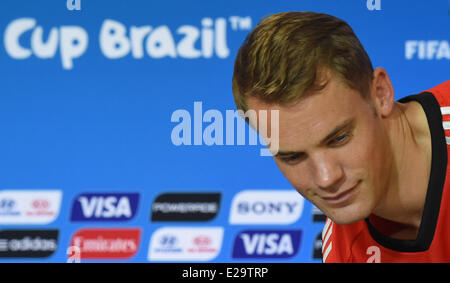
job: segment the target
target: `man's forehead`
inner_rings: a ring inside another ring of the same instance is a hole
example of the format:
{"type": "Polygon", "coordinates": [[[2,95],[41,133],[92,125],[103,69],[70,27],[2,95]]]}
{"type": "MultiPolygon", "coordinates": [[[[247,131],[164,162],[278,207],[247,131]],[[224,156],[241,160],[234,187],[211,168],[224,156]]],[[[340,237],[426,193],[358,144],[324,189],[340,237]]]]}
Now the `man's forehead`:
{"type": "Polygon", "coordinates": [[[273,110],[279,110],[281,119],[285,118],[289,119],[296,116],[301,116],[302,112],[317,112],[320,114],[331,111],[335,111],[339,108],[351,108],[355,103],[355,97],[353,94],[360,96],[359,92],[349,87],[337,77],[333,76],[329,76],[327,80],[321,81],[321,84],[316,86],[316,88],[306,92],[298,98],[288,103],[282,103],[264,100],[254,96],[249,96],[247,99],[247,105],[258,114],[262,110],[270,111],[273,110]]]}

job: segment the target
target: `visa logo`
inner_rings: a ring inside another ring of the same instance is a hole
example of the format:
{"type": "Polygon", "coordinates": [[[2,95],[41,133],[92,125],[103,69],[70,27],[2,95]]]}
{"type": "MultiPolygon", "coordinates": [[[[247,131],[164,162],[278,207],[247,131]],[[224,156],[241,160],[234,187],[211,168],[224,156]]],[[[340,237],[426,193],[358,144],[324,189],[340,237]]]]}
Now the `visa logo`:
{"type": "Polygon", "coordinates": [[[92,194],[80,194],[74,201],[72,208],[71,221],[123,221],[132,219],[136,214],[139,198],[139,193],[111,193],[107,194],[101,193],[96,194],[90,193],[92,194]]]}
{"type": "Polygon", "coordinates": [[[294,256],[298,253],[301,237],[301,231],[258,230],[247,230],[238,234],[235,239],[232,258],[289,258],[294,256]]]}

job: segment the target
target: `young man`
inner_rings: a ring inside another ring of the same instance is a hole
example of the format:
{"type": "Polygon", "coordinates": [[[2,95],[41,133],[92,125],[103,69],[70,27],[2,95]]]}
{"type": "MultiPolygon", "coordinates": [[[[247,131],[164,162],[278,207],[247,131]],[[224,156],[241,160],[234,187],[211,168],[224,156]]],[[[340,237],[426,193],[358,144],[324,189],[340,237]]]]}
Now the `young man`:
{"type": "Polygon", "coordinates": [[[328,15],[309,12],[289,12],[273,15],[263,20],[248,36],[236,58],[233,79],[233,90],[238,110],[279,110],[279,125],[269,125],[268,129],[279,128],[279,149],[274,158],[281,171],[299,193],[312,202],[328,216],[323,232],[323,262],[450,262],[450,208],[450,180],[447,180],[449,138],[445,137],[446,117],[450,112],[450,80],[420,94],[408,96],[395,103],[393,87],[386,71],[380,67],[374,70],[367,54],[351,28],[344,21],[328,15]]]}

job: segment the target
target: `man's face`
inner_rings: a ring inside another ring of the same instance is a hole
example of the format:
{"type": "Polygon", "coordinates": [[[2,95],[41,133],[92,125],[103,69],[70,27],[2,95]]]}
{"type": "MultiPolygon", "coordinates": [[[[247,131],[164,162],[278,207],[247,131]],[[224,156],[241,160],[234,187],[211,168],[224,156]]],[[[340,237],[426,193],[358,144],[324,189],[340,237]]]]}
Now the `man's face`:
{"type": "Polygon", "coordinates": [[[268,125],[268,130],[278,126],[279,136],[279,150],[274,158],[281,171],[298,192],[313,203],[335,222],[339,224],[348,224],[366,218],[373,210],[385,192],[388,181],[392,162],[388,139],[385,133],[382,119],[376,115],[374,107],[361,97],[359,92],[348,87],[334,76],[328,76],[328,82],[325,88],[301,99],[296,103],[286,106],[266,103],[252,97],[248,99],[249,109],[262,110],[279,110],[279,125],[268,125]]]}

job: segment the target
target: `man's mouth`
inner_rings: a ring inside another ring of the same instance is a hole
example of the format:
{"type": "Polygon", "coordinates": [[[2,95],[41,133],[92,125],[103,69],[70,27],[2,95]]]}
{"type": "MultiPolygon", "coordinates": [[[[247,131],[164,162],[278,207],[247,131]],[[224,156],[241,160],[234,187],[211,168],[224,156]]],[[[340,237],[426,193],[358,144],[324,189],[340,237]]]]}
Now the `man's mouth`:
{"type": "Polygon", "coordinates": [[[333,206],[340,206],[344,204],[354,196],[361,181],[358,181],[353,187],[337,193],[337,194],[330,196],[322,196],[321,198],[327,202],[329,204],[333,206]]]}

